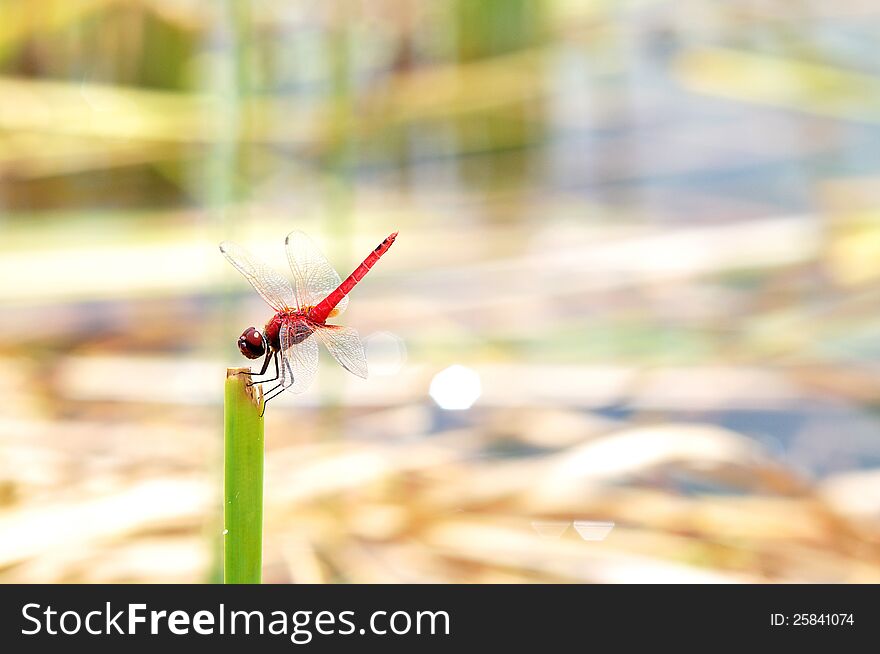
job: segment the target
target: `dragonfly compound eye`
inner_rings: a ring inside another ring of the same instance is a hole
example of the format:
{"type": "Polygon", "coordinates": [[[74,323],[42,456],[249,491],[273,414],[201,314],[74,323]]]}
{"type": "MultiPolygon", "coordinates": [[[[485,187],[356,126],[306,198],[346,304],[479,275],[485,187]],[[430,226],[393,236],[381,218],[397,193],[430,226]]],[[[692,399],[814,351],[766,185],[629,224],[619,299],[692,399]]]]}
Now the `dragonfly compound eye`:
{"type": "Polygon", "coordinates": [[[252,326],[244,331],[238,340],[238,347],[243,356],[249,359],[255,359],[261,357],[265,354],[265,343],[262,334],[252,326]]]}

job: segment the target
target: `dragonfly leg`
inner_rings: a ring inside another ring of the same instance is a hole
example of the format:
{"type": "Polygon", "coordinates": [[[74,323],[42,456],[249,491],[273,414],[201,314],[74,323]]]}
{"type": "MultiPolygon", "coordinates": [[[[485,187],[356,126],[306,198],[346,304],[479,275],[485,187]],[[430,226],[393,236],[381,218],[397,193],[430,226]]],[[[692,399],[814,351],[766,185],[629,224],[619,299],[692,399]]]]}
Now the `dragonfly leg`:
{"type": "MultiPolygon", "coordinates": [[[[266,356],[263,362],[262,368],[259,372],[255,373],[250,371],[240,373],[247,376],[259,376],[264,374],[268,368],[270,359],[272,355],[272,350],[267,350],[266,356]]],[[[276,364],[277,367],[277,361],[276,364]]]]}
{"type": "Polygon", "coordinates": [[[285,384],[279,383],[267,392],[264,394],[263,403],[263,407],[260,416],[261,418],[265,412],[266,406],[269,400],[273,399],[282,393],[288,387],[285,384]]]}
{"type": "MultiPolygon", "coordinates": [[[[263,407],[260,415],[263,416],[265,412],[267,402],[281,394],[290,386],[294,383],[294,376],[289,361],[285,360],[282,364],[286,366],[290,378],[282,381],[264,393],[263,398],[263,407]]],[[[278,365],[278,357],[281,352],[275,352],[276,372],[276,378],[269,380],[262,381],[272,381],[280,376],[278,365]]]]}
{"type": "MultiPolygon", "coordinates": [[[[246,385],[251,386],[255,384],[269,382],[277,380],[280,376],[278,360],[279,351],[275,351],[273,357],[275,364],[275,376],[273,377],[261,380],[252,380],[246,385]]],[[[262,370],[260,373],[249,373],[254,376],[265,374],[265,371],[268,367],[268,355],[262,370]]]]}

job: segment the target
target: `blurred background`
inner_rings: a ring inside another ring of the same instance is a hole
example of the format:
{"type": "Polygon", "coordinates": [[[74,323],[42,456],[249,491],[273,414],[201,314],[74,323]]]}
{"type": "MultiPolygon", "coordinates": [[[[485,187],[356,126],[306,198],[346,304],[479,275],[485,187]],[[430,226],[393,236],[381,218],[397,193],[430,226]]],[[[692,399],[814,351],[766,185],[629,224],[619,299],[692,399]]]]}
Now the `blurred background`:
{"type": "Polygon", "coordinates": [[[283,237],[294,228],[310,233],[344,277],[390,231],[401,230],[396,245],[354,292],[343,322],[361,331],[372,375],[360,381],[323,355],[317,384],[307,393],[271,402],[266,419],[265,582],[880,582],[880,63],[876,56],[880,15],[876,2],[654,0],[230,1],[190,0],[0,0],[0,582],[206,582],[219,580],[222,470],[222,388],[226,367],[244,365],[235,344],[244,327],[263,324],[272,313],[216,249],[222,239],[236,240],[286,272],[283,237]]]}

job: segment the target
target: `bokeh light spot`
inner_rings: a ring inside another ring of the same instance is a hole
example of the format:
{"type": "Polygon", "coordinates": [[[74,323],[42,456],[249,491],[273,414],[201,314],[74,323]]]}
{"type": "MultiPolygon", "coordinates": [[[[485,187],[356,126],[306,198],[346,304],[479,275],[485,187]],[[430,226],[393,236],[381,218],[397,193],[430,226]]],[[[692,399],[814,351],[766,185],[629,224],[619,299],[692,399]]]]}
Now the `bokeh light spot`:
{"type": "Polygon", "coordinates": [[[610,521],[574,521],[574,528],[584,541],[601,541],[605,539],[615,526],[615,523],[610,521]]]}
{"type": "Polygon", "coordinates": [[[390,376],[399,372],[407,360],[407,350],[403,339],[390,332],[382,331],[373,333],[365,339],[365,345],[366,355],[371,375],[382,376],[390,376]]]}
{"type": "Polygon", "coordinates": [[[482,393],[482,387],[479,375],[476,371],[461,365],[456,364],[445,369],[435,375],[430,385],[429,394],[440,407],[447,410],[462,410],[470,408],[482,393]]]}

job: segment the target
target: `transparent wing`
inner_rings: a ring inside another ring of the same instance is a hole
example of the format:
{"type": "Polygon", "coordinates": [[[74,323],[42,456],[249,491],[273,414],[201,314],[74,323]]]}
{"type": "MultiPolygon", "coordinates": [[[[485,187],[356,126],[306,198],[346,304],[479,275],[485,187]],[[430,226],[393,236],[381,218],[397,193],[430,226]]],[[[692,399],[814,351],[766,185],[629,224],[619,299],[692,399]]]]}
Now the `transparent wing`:
{"type": "Polygon", "coordinates": [[[345,369],[362,378],[367,378],[368,370],[363,345],[355,329],[336,325],[325,325],[316,328],[315,332],[327,348],[330,353],[345,369]]]}
{"type": "Polygon", "coordinates": [[[273,308],[278,311],[290,308],[297,308],[296,300],[290,282],[272,268],[255,257],[242,247],[229,241],[225,241],[220,244],[220,251],[230,262],[246,278],[261,297],[273,308]]]}
{"type": "MultiPolygon", "coordinates": [[[[340,285],[341,281],[340,277],[314,243],[307,235],[299,231],[292,231],[285,240],[286,250],[294,281],[294,291],[300,307],[315,306],[340,285]]],[[[345,297],[334,309],[330,316],[340,315],[346,309],[349,299],[345,297]]]]}
{"type": "Polygon", "coordinates": [[[281,325],[280,336],[282,359],[281,383],[285,385],[286,389],[294,393],[301,393],[308,389],[313,381],[318,369],[318,346],[313,332],[305,323],[297,322],[287,322],[281,325]]]}

